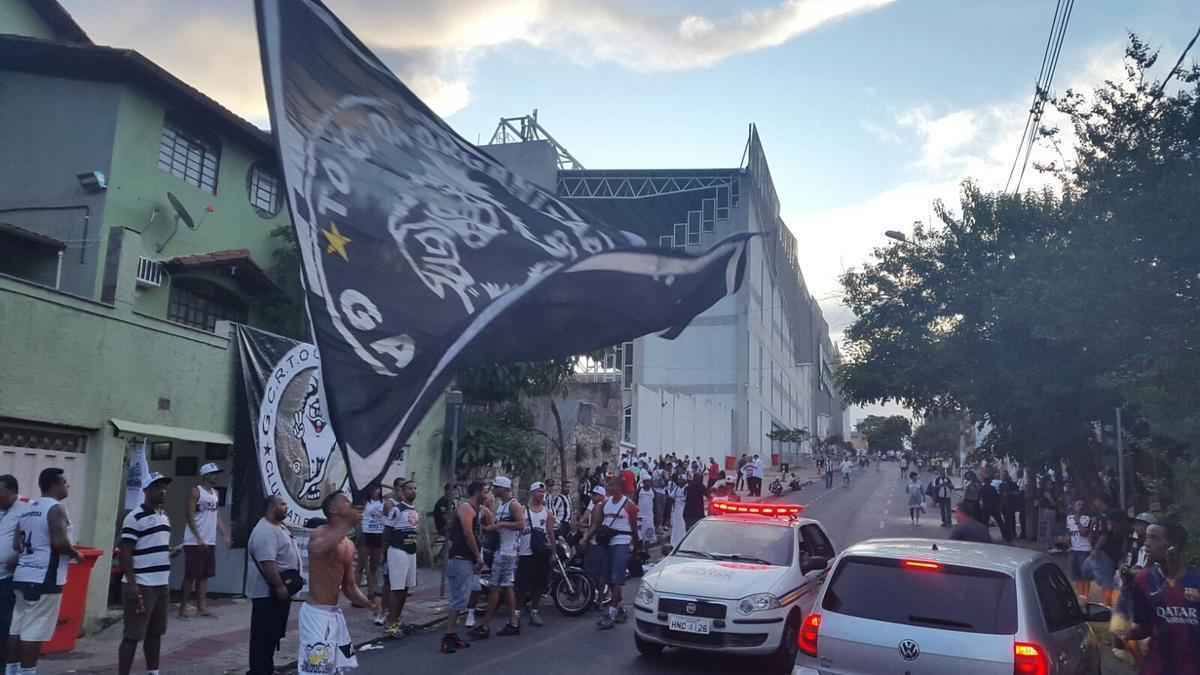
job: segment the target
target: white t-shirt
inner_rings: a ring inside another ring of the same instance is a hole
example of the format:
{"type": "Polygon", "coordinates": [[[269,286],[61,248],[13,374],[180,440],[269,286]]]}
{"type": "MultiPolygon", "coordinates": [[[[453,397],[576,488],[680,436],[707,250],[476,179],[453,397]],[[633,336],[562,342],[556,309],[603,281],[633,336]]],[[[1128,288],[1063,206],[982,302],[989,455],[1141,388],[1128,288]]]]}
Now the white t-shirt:
{"type": "Polygon", "coordinates": [[[367,534],[381,534],[384,529],[383,500],[369,500],[364,507],[362,522],[362,531],[367,534]]]}
{"type": "Polygon", "coordinates": [[[25,502],[18,500],[8,509],[0,512],[0,580],[11,577],[17,558],[17,552],[11,544],[14,538],[14,532],[21,514],[26,506],[25,502]]]}
{"type": "Polygon", "coordinates": [[[1091,517],[1085,514],[1077,516],[1075,513],[1068,514],[1066,521],[1067,527],[1071,540],[1071,550],[1078,551],[1090,552],[1092,549],[1089,533],[1091,522],[1091,517]]]}
{"type": "Polygon", "coordinates": [[[287,526],[273,524],[262,517],[253,529],[248,542],[248,552],[252,557],[250,571],[247,575],[247,595],[250,599],[271,597],[271,589],[260,571],[258,563],[271,561],[276,563],[280,570],[289,569],[300,570],[299,550],[287,526]]]}
{"type": "Polygon", "coordinates": [[[851,473],[853,464],[848,460],[843,460],[840,466],[842,474],[847,474],[851,473]]]}
{"type": "Polygon", "coordinates": [[[761,460],[756,460],[751,463],[753,475],[756,479],[762,479],[764,476],[764,468],[761,460]]]}

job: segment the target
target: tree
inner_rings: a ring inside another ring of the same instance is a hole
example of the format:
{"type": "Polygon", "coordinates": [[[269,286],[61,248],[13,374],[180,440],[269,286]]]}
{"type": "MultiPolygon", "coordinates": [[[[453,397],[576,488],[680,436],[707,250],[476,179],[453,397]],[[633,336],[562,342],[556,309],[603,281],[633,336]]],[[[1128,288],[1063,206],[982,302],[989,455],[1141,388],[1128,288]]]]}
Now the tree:
{"type": "Polygon", "coordinates": [[[960,419],[956,417],[944,416],[930,416],[914,432],[912,438],[912,447],[915,452],[936,456],[956,455],[959,449],[960,431],[960,419]]]}
{"type": "Polygon", "coordinates": [[[876,451],[904,450],[904,441],[912,435],[912,423],[907,417],[896,415],[886,417],[875,415],[870,415],[856,424],[856,430],[867,439],[869,449],[876,451]]]}
{"type": "Polygon", "coordinates": [[[272,251],[268,275],[280,291],[257,307],[261,325],[268,330],[299,341],[309,341],[309,328],[307,320],[302,289],[299,251],[294,227],[289,223],[275,228],[269,233],[275,247],[272,251]]]}
{"type": "MultiPolygon", "coordinates": [[[[1032,459],[1067,456],[1076,475],[1090,475],[1097,460],[1090,434],[1090,421],[1110,417],[1115,406],[1126,407],[1128,420],[1143,418],[1157,430],[1200,441],[1200,234],[1195,215],[1200,192],[1200,66],[1154,79],[1155,56],[1133,35],[1126,53],[1126,78],[1106,82],[1088,98],[1070,91],[1053,103],[1067,119],[1075,143],[1071,159],[1039,168],[1059,177],[1060,189],[1014,195],[987,193],[965,181],[957,214],[939,203],[936,223],[917,226],[911,239],[876,249],[873,262],[842,276],[847,302],[857,318],[850,328],[839,382],[848,399],[860,403],[894,400],[925,414],[965,413],[994,427],[985,442],[992,451],[1032,459]],[[1166,81],[1177,75],[1178,90],[1169,94],[1166,81]]],[[[1059,129],[1041,129],[1041,138],[1057,147],[1067,134],[1059,129]]]]}

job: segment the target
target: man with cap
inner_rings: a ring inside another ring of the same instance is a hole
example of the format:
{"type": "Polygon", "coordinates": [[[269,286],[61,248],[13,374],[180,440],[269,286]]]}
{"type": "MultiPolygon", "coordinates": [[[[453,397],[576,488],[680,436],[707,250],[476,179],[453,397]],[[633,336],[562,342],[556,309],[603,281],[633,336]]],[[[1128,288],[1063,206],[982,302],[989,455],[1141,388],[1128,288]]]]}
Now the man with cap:
{"type": "Polygon", "coordinates": [[[516,574],[516,586],[519,606],[528,606],[531,626],[543,626],[543,621],[540,614],[540,602],[548,587],[551,556],[555,546],[555,533],[557,522],[553,511],[546,502],[546,485],[542,482],[534,482],[529,489],[529,500],[526,509],[525,528],[521,533],[518,548],[518,562],[516,574]]]}
{"type": "Polygon", "coordinates": [[[158,675],[161,639],[167,628],[169,592],[171,525],[164,509],[166,490],[172,479],[152,471],[143,482],[144,503],[140,507],[129,512],[124,520],[120,535],[119,556],[124,583],[123,588],[124,632],[119,648],[119,675],[129,675],[138,642],[142,642],[148,675],[158,675]]]}
{"type": "Polygon", "coordinates": [[[207,580],[215,575],[215,549],[216,537],[219,530],[227,548],[230,544],[230,533],[218,513],[219,499],[214,480],[223,471],[214,463],[207,463],[200,468],[201,482],[193,487],[187,506],[187,519],[183,538],[184,572],[179,609],[179,619],[185,619],[189,593],[194,593],[198,617],[216,617],[207,608],[207,580]]]}
{"type": "Polygon", "coordinates": [[[501,636],[520,635],[518,606],[515,598],[514,585],[520,535],[525,528],[526,515],[524,507],[512,497],[512,480],[499,475],[492,482],[496,505],[494,520],[481,528],[486,532],[494,531],[498,533],[498,543],[489,574],[488,603],[486,614],[469,635],[477,639],[487,639],[490,634],[490,623],[499,605],[502,590],[511,613],[510,621],[497,633],[501,636]]]}

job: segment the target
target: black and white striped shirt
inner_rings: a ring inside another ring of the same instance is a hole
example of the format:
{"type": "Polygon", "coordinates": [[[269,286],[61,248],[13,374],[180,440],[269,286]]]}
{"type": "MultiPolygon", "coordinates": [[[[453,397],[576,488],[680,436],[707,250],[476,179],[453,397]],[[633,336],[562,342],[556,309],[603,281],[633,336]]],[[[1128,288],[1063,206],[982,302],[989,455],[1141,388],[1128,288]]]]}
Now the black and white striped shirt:
{"type": "Polygon", "coordinates": [[[132,559],[137,584],[144,586],[168,586],[170,571],[170,547],[171,529],[168,517],[165,513],[148,509],[143,505],[127,514],[122,527],[121,538],[122,542],[132,542],[134,549],[132,559]]]}

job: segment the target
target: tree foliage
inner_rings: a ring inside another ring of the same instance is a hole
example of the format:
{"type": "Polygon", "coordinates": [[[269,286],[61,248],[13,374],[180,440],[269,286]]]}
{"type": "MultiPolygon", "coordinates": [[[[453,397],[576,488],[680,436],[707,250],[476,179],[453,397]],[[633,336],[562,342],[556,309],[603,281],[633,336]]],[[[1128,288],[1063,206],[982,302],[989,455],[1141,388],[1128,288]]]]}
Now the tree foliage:
{"type": "Polygon", "coordinates": [[[1200,433],[1200,244],[1196,204],[1200,202],[1200,66],[1176,74],[1174,91],[1152,76],[1156,55],[1131,35],[1123,80],[1105,82],[1088,97],[1070,90],[1053,103],[1069,122],[1069,129],[1042,129],[1042,137],[1053,143],[1073,142],[1073,159],[1041,168],[1059,177],[1060,189],[1014,195],[986,193],[969,181],[964,183],[957,213],[938,204],[936,225],[915,227],[912,239],[876,249],[872,262],[842,276],[846,300],[858,319],[848,328],[844,363],[838,374],[843,392],[856,403],[894,400],[925,414],[968,411],[978,421],[992,424],[988,447],[1031,459],[1065,455],[1085,465],[1092,460],[1090,421],[1110,418],[1116,405],[1149,421],[1153,428],[1196,440],[1200,433]]]}
{"type": "Polygon", "coordinates": [[[930,416],[914,432],[912,438],[912,447],[915,452],[933,456],[956,455],[959,449],[960,429],[960,422],[957,417],[941,416],[930,416]]]}
{"type": "Polygon", "coordinates": [[[856,424],[855,429],[867,439],[869,449],[876,451],[901,451],[905,448],[904,441],[912,435],[912,426],[909,418],[900,415],[886,416],[870,415],[856,424]]]}

